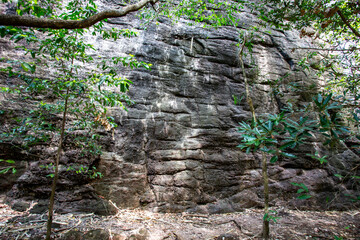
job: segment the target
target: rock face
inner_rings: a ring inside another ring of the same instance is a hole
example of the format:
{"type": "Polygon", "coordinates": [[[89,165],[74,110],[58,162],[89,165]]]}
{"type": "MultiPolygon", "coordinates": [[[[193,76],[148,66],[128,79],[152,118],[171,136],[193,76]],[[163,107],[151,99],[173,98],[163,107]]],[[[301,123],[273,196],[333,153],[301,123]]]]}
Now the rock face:
{"type": "MultiPolygon", "coordinates": [[[[144,205],[159,211],[197,211],[211,213],[238,211],[244,208],[263,206],[260,156],[243,153],[236,147],[239,143],[238,122],[249,120],[251,115],[245,99],[238,105],[234,105],[233,96],[240,97],[244,95],[244,85],[242,72],[237,58],[238,50],[235,45],[238,41],[238,34],[233,28],[209,29],[201,29],[189,26],[183,22],[173,25],[168,20],[164,19],[156,25],[151,25],[145,32],[141,31],[141,37],[124,43],[122,51],[135,54],[135,56],[154,65],[151,72],[134,70],[128,73],[129,78],[134,79],[134,86],[131,90],[131,97],[136,103],[124,116],[122,112],[114,112],[120,128],[116,130],[115,140],[110,149],[101,156],[100,167],[105,176],[101,181],[91,184],[99,193],[111,199],[120,206],[140,207],[144,205]]],[[[307,90],[292,96],[283,85],[284,96],[280,99],[275,99],[271,96],[269,83],[289,73],[288,81],[309,87],[317,81],[295,67],[300,52],[291,49],[309,46],[308,39],[301,40],[295,32],[284,32],[272,31],[271,34],[263,33],[255,41],[252,58],[248,57],[245,62],[246,74],[251,82],[251,92],[258,114],[277,112],[287,99],[293,99],[296,104],[310,101],[312,93],[307,90]]],[[[346,190],[333,175],[334,167],[322,165],[304,156],[314,151],[317,141],[301,150],[296,160],[284,160],[270,167],[270,187],[272,195],[272,204],[283,204],[295,207],[316,209],[332,207],[343,209],[352,205],[349,199],[336,199],[337,193],[346,190]],[[296,200],[296,188],[290,182],[302,182],[306,184],[314,197],[308,201],[296,200]]],[[[114,24],[133,26],[133,24],[120,19],[110,21],[114,24]]],[[[353,153],[349,153],[351,164],[359,163],[360,158],[353,153]]],[[[248,22],[250,17],[244,18],[244,27],[248,22]]],[[[115,50],[119,46],[109,45],[115,50]]]]}
{"type": "MultiPolygon", "coordinates": [[[[114,209],[107,202],[103,202],[101,196],[112,201],[119,207],[137,207],[144,206],[154,210],[171,212],[190,211],[213,213],[239,211],[244,208],[261,207],[263,203],[260,156],[253,154],[246,154],[236,147],[239,143],[238,122],[250,120],[251,113],[244,98],[237,106],[233,102],[233,96],[240,98],[244,95],[244,83],[242,70],[239,65],[237,44],[240,38],[234,28],[207,29],[192,27],[181,21],[175,24],[166,19],[162,19],[156,24],[150,25],[146,31],[139,29],[140,37],[120,40],[114,43],[110,42],[95,43],[101,54],[110,57],[125,53],[132,53],[139,59],[153,64],[152,71],[124,69],[124,74],[135,83],[129,94],[136,103],[127,112],[114,108],[111,112],[119,126],[115,131],[113,140],[109,137],[104,143],[103,153],[99,159],[88,159],[86,163],[90,165],[95,163],[104,175],[102,179],[91,182],[74,178],[62,178],[58,195],[58,211],[92,211],[96,208],[100,214],[110,214],[114,209]]],[[[321,165],[307,157],[319,143],[313,142],[299,151],[297,160],[284,159],[269,168],[271,204],[310,209],[336,208],[341,209],[351,208],[354,202],[343,194],[355,195],[357,186],[348,182],[342,182],[333,175],[360,163],[359,156],[343,147],[328,165],[321,165]],[[291,182],[305,183],[309,188],[312,198],[306,201],[296,199],[296,188],[291,182]]],[[[251,85],[251,92],[257,114],[278,112],[287,99],[293,99],[296,105],[307,102],[311,99],[311,92],[305,90],[294,95],[283,85],[280,89],[285,95],[280,98],[271,97],[270,83],[288,74],[287,81],[304,86],[315,85],[317,80],[296,68],[296,63],[299,59],[299,51],[292,48],[309,46],[308,39],[300,39],[296,32],[284,32],[272,30],[270,34],[263,32],[254,40],[253,53],[245,58],[245,71],[251,85]]],[[[8,201],[13,202],[20,198],[31,199],[38,187],[46,198],[49,192],[48,180],[37,186],[35,169],[38,163],[34,162],[19,179],[8,194],[8,201]],[[24,189],[31,187],[32,194],[19,194],[19,188],[24,189]]],[[[129,28],[138,26],[138,22],[128,17],[109,21],[112,26],[129,28]]],[[[256,23],[255,18],[250,13],[242,13],[243,28],[256,23]]],[[[71,149],[67,149],[64,155],[72,160],[71,149]]]]}

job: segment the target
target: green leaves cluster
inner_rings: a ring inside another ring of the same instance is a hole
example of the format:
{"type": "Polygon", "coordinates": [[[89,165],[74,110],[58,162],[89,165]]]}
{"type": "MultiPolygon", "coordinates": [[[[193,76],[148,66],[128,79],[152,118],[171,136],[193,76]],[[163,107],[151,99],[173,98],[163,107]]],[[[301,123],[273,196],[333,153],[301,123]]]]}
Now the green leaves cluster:
{"type": "Polygon", "coordinates": [[[277,223],[277,220],[281,218],[276,216],[276,215],[278,212],[274,210],[269,210],[269,212],[264,214],[263,219],[264,220],[268,221],[269,222],[274,221],[272,222],[277,223]]]}
{"type": "Polygon", "coordinates": [[[292,49],[299,51],[304,57],[298,65],[311,72],[315,71],[318,75],[323,77],[326,81],[325,89],[337,95],[343,106],[343,110],[347,111],[358,118],[356,107],[360,105],[360,82],[359,78],[360,74],[359,70],[360,62],[359,48],[360,34],[359,2],[350,0],[303,0],[299,1],[281,0],[265,0],[260,4],[255,6],[254,11],[259,12],[259,18],[263,20],[266,24],[282,29],[298,29],[300,32],[300,37],[311,37],[314,41],[314,45],[308,48],[304,48],[292,49]]]}
{"type": "Polygon", "coordinates": [[[340,135],[344,133],[350,133],[347,127],[344,126],[342,119],[338,111],[344,107],[340,103],[335,101],[330,104],[330,101],[333,95],[332,93],[324,97],[320,94],[314,100],[316,108],[315,110],[318,112],[320,122],[319,129],[322,133],[327,139],[324,144],[326,145],[331,144],[332,146],[335,144],[334,140],[337,141],[340,139],[340,135]]]}
{"type": "Polygon", "coordinates": [[[280,156],[291,158],[297,158],[290,150],[293,149],[304,143],[311,135],[310,133],[313,131],[315,126],[313,121],[308,120],[308,118],[301,117],[300,121],[298,122],[291,120],[289,115],[283,112],[279,114],[269,114],[266,120],[259,119],[256,123],[248,124],[244,122],[240,123],[238,130],[241,134],[242,142],[238,147],[247,151],[247,153],[261,151],[272,155],[270,162],[274,163],[278,160],[280,156]]]}
{"type": "Polygon", "coordinates": [[[297,191],[298,194],[300,194],[297,198],[302,200],[311,198],[311,195],[308,195],[309,191],[308,187],[303,183],[296,183],[292,182],[291,184],[297,187],[299,187],[299,189],[297,191]]]}
{"type": "Polygon", "coordinates": [[[327,159],[325,159],[329,156],[325,155],[321,157],[318,151],[316,151],[314,155],[310,154],[305,154],[310,157],[311,157],[311,158],[316,160],[320,162],[322,164],[327,163],[327,159]]]}
{"type": "Polygon", "coordinates": [[[237,0],[239,1],[224,1],[206,0],[208,1],[200,0],[173,0],[169,1],[159,1],[157,11],[151,8],[145,9],[140,13],[140,17],[149,21],[160,18],[158,16],[165,16],[176,21],[181,18],[184,18],[192,21],[191,25],[199,25],[205,27],[214,27],[216,28],[224,26],[230,26],[237,25],[239,21],[237,17],[238,13],[243,11],[246,6],[254,3],[247,1],[237,0]]]}
{"type": "MultiPolygon", "coordinates": [[[[66,172],[73,172],[77,174],[81,174],[86,176],[90,178],[91,179],[102,178],[103,176],[104,175],[100,172],[96,170],[98,169],[94,166],[90,167],[83,165],[71,165],[66,168],[66,172]]],[[[54,177],[54,173],[52,173],[55,169],[55,167],[53,163],[49,163],[51,164],[43,164],[39,167],[47,171],[48,171],[52,172],[48,174],[47,177],[51,177],[52,178],[54,177]]]]}
{"type": "Polygon", "coordinates": [[[303,0],[299,1],[281,0],[264,0],[261,5],[257,5],[257,9],[260,13],[260,18],[264,21],[280,28],[289,29],[295,27],[300,30],[304,29],[304,27],[312,27],[325,33],[330,30],[334,32],[334,34],[340,34],[351,38],[357,37],[354,33],[351,28],[349,28],[341,17],[341,13],[345,17],[349,25],[357,30],[360,27],[357,21],[358,18],[357,13],[359,5],[356,1],[340,0],[335,1],[331,0],[303,0]]]}
{"type": "MultiPolygon", "coordinates": [[[[287,108],[278,114],[269,114],[265,117],[249,124],[245,122],[239,123],[238,131],[242,133],[241,138],[241,143],[238,147],[244,150],[248,153],[253,152],[264,152],[270,156],[270,162],[274,163],[281,158],[296,158],[295,150],[300,146],[308,143],[310,138],[322,135],[324,139],[324,145],[330,145],[331,148],[345,137],[349,132],[348,128],[344,126],[344,124],[336,111],[342,107],[336,101],[332,100],[332,94],[327,94],[323,95],[319,94],[313,100],[314,108],[307,106],[305,108],[295,111],[290,103],[287,108]],[[312,113],[317,113],[316,118],[312,113]]],[[[322,164],[327,162],[327,156],[322,156],[317,152],[314,154],[306,154],[310,157],[318,161],[322,164]]],[[[299,185],[295,186],[303,187],[297,193],[308,192],[307,186],[299,185]]],[[[308,195],[304,196],[302,194],[299,198],[304,199],[308,198],[308,195]]]]}
{"type": "Polygon", "coordinates": [[[29,14],[38,17],[54,17],[54,7],[58,2],[59,4],[59,0],[42,1],[34,0],[30,0],[28,1],[16,1],[16,13],[21,16],[29,14]]]}
{"type": "MultiPolygon", "coordinates": [[[[294,110],[292,104],[288,103],[287,109],[278,114],[268,114],[266,118],[258,120],[249,124],[244,122],[240,123],[238,130],[242,135],[242,144],[239,145],[240,148],[246,150],[247,152],[259,150],[273,155],[272,162],[276,161],[280,155],[287,157],[293,158],[297,157],[285,150],[294,149],[307,142],[312,137],[318,134],[322,134],[325,138],[324,144],[326,145],[337,142],[344,139],[340,136],[349,133],[348,127],[344,126],[344,123],[336,110],[343,108],[337,101],[331,101],[333,94],[324,94],[326,95],[319,94],[313,98],[314,108],[307,106],[302,109],[294,110]],[[317,118],[311,117],[313,111],[317,114],[317,118]],[[303,115],[296,119],[297,112],[303,115]]],[[[311,156],[321,162],[325,162],[324,158],[319,157],[316,152],[316,156],[311,156]]]]}
{"type": "MultiPolygon", "coordinates": [[[[67,111],[73,120],[66,125],[67,135],[81,131],[85,137],[76,136],[66,139],[73,139],[80,148],[94,154],[99,154],[100,148],[95,145],[99,137],[93,138],[96,128],[103,126],[108,131],[117,126],[112,117],[108,115],[108,109],[116,106],[126,110],[126,105],[133,103],[126,93],[129,89],[132,81],[121,75],[122,67],[151,69],[151,64],[136,60],[133,55],[108,57],[95,56],[96,48],[86,40],[89,34],[94,36],[101,35],[103,39],[116,40],[123,37],[134,37],[138,35],[135,31],[128,29],[105,28],[103,22],[99,22],[90,29],[77,29],[73,30],[61,29],[29,29],[0,26],[0,37],[6,37],[18,44],[17,48],[22,50],[32,60],[10,59],[0,58],[3,66],[0,70],[8,74],[9,78],[21,80],[21,84],[1,87],[1,91],[18,97],[33,107],[26,117],[22,118],[17,117],[12,120],[14,127],[1,133],[0,141],[20,144],[27,149],[35,145],[52,142],[60,132],[59,119],[60,114],[65,111],[64,106],[65,100],[69,102],[67,111]],[[40,72],[47,68],[47,76],[40,72]]],[[[74,0],[65,3],[57,0],[52,0],[43,2],[19,0],[16,8],[19,15],[29,14],[38,17],[57,18],[67,20],[74,20],[85,19],[97,12],[97,7],[93,0],[84,1],[74,0]]],[[[1,111],[6,114],[7,109],[1,111]]]]}
{"type": "Polygon", "coordinates": [[[14,174],[17,172],[15,165],[5,166],[10,164],[15,164],[15,161],[14,160],[10,160],[0,159],[0,163],[2,162],[6,164],[3,168],[2,166],[0,169],[0,174],[5,174],[10,171],[14,174]]]}

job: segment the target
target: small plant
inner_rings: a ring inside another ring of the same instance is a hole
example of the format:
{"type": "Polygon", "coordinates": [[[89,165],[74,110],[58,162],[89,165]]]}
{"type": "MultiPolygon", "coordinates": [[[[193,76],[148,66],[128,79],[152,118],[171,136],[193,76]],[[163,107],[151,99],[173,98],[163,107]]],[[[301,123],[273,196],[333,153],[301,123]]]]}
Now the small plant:
{"type": "Polygon", "coordinates": [[[311,198],[311,195],[306,194],[309,193],[309,189],[308,188],[305,184],[301,183],[296,183],[292,182],[291,184],[297,187],[299,187],[299,189],[297,191],[298,194],[302,194],[297,197],[299,199],[307,199],[311,198]]]}
{"type": "MultiPolygon", "coordinates": [[[[290,102],[279,114],[269,114],[261,119],[256,119],[252,101],[248,100],[253,117],[250,124],[245,122],[239,123],[238,131],[242,133],[241,138],[242,142],[237,146],[248,153],[253,152],[262,152],[262,169],[264,184],[265,206],[264,210],[263,237],[269,239],[269,214],[268,205],[269,199],[267,169],[267,156],[272,164],[276,162],[281,158],[296,158],[296,149],[300,146],[307,143],[311,137],[317,134],[323,135],[325,139],[324,144],[332,147],[339,141],[341,141],[341,135],[349,132],[340,120],[337,112],[332,112],[342,108],[337,102],[331,102],[332,94],[320,95],[313,99],[316,106],[313,110],[309,105],[299,109],[294,109],[290,102]],[[314,110],[318,118],[311,117],[314,110]]],[[[311,198],[308,187],[302,183],[291,183],[300,188],[297,192],[299,194],[298,199],[307,199],[311,198]]],[[[316,151],[314,155],[310,154],[309,156],[323,164],[327,162],[327,156],[321,156],[316,151]]]]}
{"type": "Polygon", "coordinates": [[[278,211],[273,210],[269,210],[269,213],[265,213],[263,217],[263,219],[269,222],[274,221],[272,222],[277,223],[277,220],[281,218],[276,216],[277,212],[278,211]]]}
{"type": "Polygon", "coordinates": [[[233,96],[233,100],[235,105],[239,105],[244,98],[246,96],[243,95],[239,96],[233,95],[232,98],[233,96]]]}
{"type": "Polygon", "coordinates": [[[349,129],[344,124],[338,110],[342,109],[343,107],[339,102],[335,101],[331,102],[333,95],[331,92],[330,94],[324,95],[318,94],[318,96],[313,98],[313,102],[315,103],[315,110],[318,115],[319,119],[319,123],[318,127],[322,135],[326,137],[326,142],[325,140],[324,145],[330,145],[330,147],[334,147],[336,142],[340,141],[342,134],[350,133],[349,129]]]}
{"type": "Polygon", "coordinates": [[[319,154],[317,150],[314,155],[312,154],[306,154],[306,155],[311,157],[313,159],[317,160],[322,164],[327,163],[327,162],[326,158],[329,156],[325,155],[322,157],[321,158],[319,154]]]}
{"type": "Polygon", "coordinates": [[[101,178],[103,177],[103,174],[100,172],[96,170],[98,169],[94,166],[93,165],[92,169],[88,170],[89,177],[92,179],[101,178]]]}
{"type": "MultiPolygon", "coordinates": [[[[0,168],[0,174],[5,174],[10,171],[13,173],[11,174],[15,174],[17,171],[15,166],[13,165],[11,166],[7,166],[0,168]]],[[[15,164],[15,161],[14,160],[10,160],[0,159],[0,162],[3,162],[7,164],[15,164]]]]}
{"type": "Polygon", "coordinates": [[[241,134],[242,142],[238,147],[247,151],[247,153],[259,151],[272,155],[270,162],[275,163],[279,158],[281,156],[289,158],[296,158],[296,155],[289,150],[291,150],[306,142],[306,140],[311,136],[310,132],[314,131],[315,126],[313,121],[301,116],[298,122],[291,120],[289,115],[284,112],[278,114],[269,114],[266,120],[258,120],[255,124],[254,121],[251,125],[244,122],[240,123],[240,127],[238,127],[238,130],[241,134]]]}

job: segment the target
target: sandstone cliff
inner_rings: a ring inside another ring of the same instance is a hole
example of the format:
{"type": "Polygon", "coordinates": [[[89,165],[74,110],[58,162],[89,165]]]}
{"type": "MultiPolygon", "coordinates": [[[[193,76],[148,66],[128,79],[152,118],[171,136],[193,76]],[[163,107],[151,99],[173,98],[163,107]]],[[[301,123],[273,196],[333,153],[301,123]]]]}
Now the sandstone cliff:
{"type": "MultiPolygon", "coordinates": [[[[112,206],[99,195],[110,200],[120,207],[146,207],[154,210],[167,212],[192,211],[210,213],[232,212],[251,207],[261,207],[263,203],[260,156],[245,153],[236,147],[239,143],[238,122],[250,120],[251,114],[245,100],[235,106],[232,97],[244,95],[244,84],[237,57],[238,51],[236,44],[239,39],[236,31],[230,27],[207,29],[188,26],[184,20],[174,24],[165,17],[143,30],[136,19],[131,17],[109,20],[109,26],[138,29],[139,37],[112,42],[89,38],[101,54],[111,57],[123,54],[133,54],[139,59],[153,64],[152,71],[123,69],[125,75],[134,82],[129,94],[136,104],[129,107],[127,112],[117,108],[110,109],[119,127],[114,130],[114,138],[110,133],[102,132],[103,154],[99,157],[80,157],[69,141],[65,143],[65,149],[61,162],[62,166],[80,162],[97,167],[104,175],[103,179],[90,180],[64,170],[59,181],[56,212],[84,211],[105,214],[113,212],[112,206]]],[[[321,147],[320,141],[314,140],[297,153],[298,159],[284,159],[271,166],[269,172],[270,182],[271,204],[307,209],[344,209],[353,207],[351,199],[344,194],[355,194],[358,186],[352,181],[341,181],[333,175],[359,165],[360,159],[355,153],[343,146],[327,165],[321,165],[305,155],[321,147]],[[308,186],[313,197],[308,200],[296,200],[296,189],[290,182],[302,182],[308,186]]],[[[297,32],[270,31],[264,32],[254,41],[253,54],[245,59],[245,71],[250,80],[252,95],[257,113],[261,114],[278,112],[287,99],[291,99],[297,104],[309,102],[316,91],[310,92],[306,90],[295,93],[290,93],[284,84],[280,89],[284,96],[275,99],[271,94],[270,83],[287,74],[286,83],[296,83],[301,86],[319,86],[318,79],[296,67],[301,52],[295,48],[310,46],[310,38],[300,38],[297,32]]],[[[1,176],[1,183],[7,194],[7,200],[15,209],[27,208],[29,201],[41,199],[33,209],[34,213],[45,211],[50,188],[48,179],[36,156],[24,154],[6,144],[1,144],[2,158],[10,158],[18,160],[21,166],[15,179],[11,181],[5,176],[1,176]]],[[[254,15],[244,12],[242,16],[244,28],[257,23],[254,15]]],[[[1,54],[13,51],[8,42],[2,39],[1,54]]],[[[44,146],[36,152],[50,157],[55,151],[44,146]]],[[[2,75],[2,84],[8,84],[9,79],[2,75]]],[[[3,106],[11,107],[5,103],[10,99],[1,99],[3,106]]],[[[18,103],[17,109],[27,107],[18,103]]],[[[8,120],[1,118],[2,125],[8,120]]]]}

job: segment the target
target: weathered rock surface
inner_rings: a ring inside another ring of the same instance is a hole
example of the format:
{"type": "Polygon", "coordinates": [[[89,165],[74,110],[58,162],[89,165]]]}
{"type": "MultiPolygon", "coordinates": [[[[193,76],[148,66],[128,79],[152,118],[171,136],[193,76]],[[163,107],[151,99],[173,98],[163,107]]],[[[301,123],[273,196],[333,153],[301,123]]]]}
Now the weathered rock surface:
{"type": "MultiPolygon", "coordinates": [[[[109,199],[119,207],[136,207],[145,206],[156,211],[175,212],[185,211],[211,213],[233,212],[250,207],[261,207],[263,200],[260,160],[260,156],[242,152],[236,147],[239,143],[238,122],[249,120],[251,114],[245,100],[238,105],[233,104],[233,96],[241,96],[245,93],[241,69],[238,65],[237,32],[230,27],[215,29],[206,29],[191,27],[184,22],[173,24],[163,17],[157,24],[150,25],[146,31],[139,29],[140,37],[113,42],[92,40],[101,54],[111,57],[126,53],[134,54],[138,59],[154,64],[152,71],[123,69],[124,74],[135,83],[129,94],[136,103],[126,112],[116,108],[110,110],[119,126],[114,133],[114,141],[109,136],[104,143],[103,153],[98,159],[92,158],[84,159],[78,157],[70,145],[64,154],[63,164],[82,161],[89,165],[96,165],[104,175],[102,179],[90,182],[81,176],[72,176],[64,171],[59,184],[57,212],[85,211],[109,214],[114,213],[114,207],[99,196],[109,199]]],[[[359,156],[344,147],[326,166],[306,157],[306,153],[315,152],[314,146],[320,146],[319,142],[314,142],[297,153],[298,158],[294,160],[283,159],[269,168],[271,204],[310,209],[334,208],[339,209],[351,208],[354,202],[343,194],[355,196],[358,185],[333,177],[339,170],[351,169],[360,163],[359,156]],[[307,185],[313,198],[305,201],[296,199],[296,188],[290,182],[301,182],[307,185]]],[[[299,52],[291,49],[310,45],[309,39],[300,39],[296,32],[284,32],[272,30],[271,34],[262,32],[261,37],[254,42],[252,58],[245,58],[246,73],[251,83],[251,91],[256,110],[260,114],[278,112],[286,99],[293,99],[296,105],[311,100],[311,92],[289,93],[283,86],[284,97],[278,100],[271,97],[269,83],[289,73],[288,81],[305,86],[313,85],[317,80],[297,69],[295,64],[299,59],[299,52]]],[[[8,193],[8,201],[14,204],[20,198],[28,200],[48,197],[50,180],[40,173],[39,163],[33,161],[8,193]]],[[[128,28],[139,26],[137,21],[126,18],[109,20],[111,25],[128,28]]],[[[251,14],[244,12],[244,26],[255,24],[256,20],[251,14]]]]}

